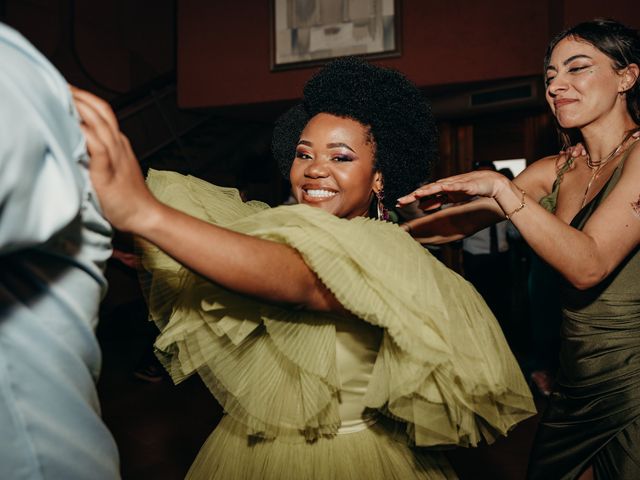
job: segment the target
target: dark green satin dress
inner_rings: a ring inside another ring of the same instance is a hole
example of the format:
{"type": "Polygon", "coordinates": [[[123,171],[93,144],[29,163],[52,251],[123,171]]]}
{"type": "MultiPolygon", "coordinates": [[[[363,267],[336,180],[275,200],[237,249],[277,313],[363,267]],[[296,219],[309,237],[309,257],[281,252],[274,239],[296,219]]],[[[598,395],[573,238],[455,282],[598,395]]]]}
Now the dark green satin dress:
{"type": "MultiPolygon", "coordinates": [[[[563,317],[559,375],[555,391],[544,414],[536,437],[529,467],[529,479],[576,479],[589,465],[593,466],[596,479],[640,479],[640,253],[637,247],[605,281],[590,289],[581,291],[564,282],[562,294],[563,317]]],[[[577,214],[570,224],[577,229],[582,229],[590,217],[617,184],[628,150],[610,179],[598,195],[577,214]]],[[[555,199],[560,182],[556,182],[554,193],[546,201],[555,199]]]]}

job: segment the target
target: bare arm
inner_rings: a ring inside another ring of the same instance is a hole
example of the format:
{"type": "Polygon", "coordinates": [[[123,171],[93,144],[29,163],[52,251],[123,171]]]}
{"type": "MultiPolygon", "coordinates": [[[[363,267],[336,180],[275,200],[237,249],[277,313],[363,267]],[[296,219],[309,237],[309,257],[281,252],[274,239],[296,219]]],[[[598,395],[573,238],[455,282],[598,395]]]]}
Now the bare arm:
{"type": "MultiPolygon", "coordinates": [[[[606,199],[595,211],[581,231],[569,226],[558,218],[549,214],[537,204],[529,205],[522,211],[528,210],[525,215],[514,215],[513,222],[533,249],[577,288],[585,289],[596,285],[608,277],[611,273],[640,242],[640,217],[634,209],[634,202],[639,201],[640,189],[640,150],[636,147],[627,158],[619,182],[606,199]]],[[[513,189],[504,191],[497,200],[507,208],[511,208],[512,204],[513,189]]]]}
{"type": "Polygon", "coordinates": [[[636,148],[627,159],[619,182],[611,193],[589,220],[582,231],[575,229],[537,204],[542,191],[533,179],[516,179],[517,185],[495,172],[473,172],[444,180],[427,186],[424,193],[430,195],[440,192],[462,192],[468,195],[479,195],[493,199],[503,212],[512,213],[521,205],[522,194],[518,186],[527,192],[525,199],[526,206],[511,217],[513,223],[536,253],[559,272],[577,288],[585,289],[596,285],[606,278],[640,242],[640,217],[634,207],[640,199],[640,151],[636,148]],[[526,188],[532,188],[532,196],[526,188]]]}
{"type": "MultiPolygon", "coordinates": [[[[462,191],[447,191],[443,200],[438,200],[437,195],[441,193],[440,184],[452,182],[465,175],[452,176],[420,188],[399,200],[399,205],[405,205],[414,201],[422,201],[427,208],[436,208],[449,201],[455,202],[454,206],[449,206],[429,215],[407,222],[404,227],[414,237],[423,244],[441,244],[459,240],[506,218],[499,204],[491,197],[478,198],[468,201],[473,197],[462,191]],[[435,200],[428,198],[436,194],[435,200]]],[[[549,192],[556,173],[557,155],[539,160],[531,165],[514,180],[515,184],[526,191],[537,201],[549,192]]],[[[493,172],[471,172],[480,175],[493,172]]]]}
{"type": "Polygon", "coordinates": [[[418,241],[423,244],[430,245],[444,244],[464,238],[490,225],[498,222],[503,218],[501,210],[494,200],[490,198],[480,198],[468,202],[448,207],[422,217],[407,222],[402,226],[418,241]]]}
{"type": "Polygon", "coordinates": [[[83,128],[91,157],[91,177],[106,216],[116,228],[143,237],[189,268],[229,289],[269,301],[300,305],[315,310],[344,312],[343,308],[307,266],[297,251],[285,245],[241,234],[207,223],[176,210],[156,200],[146,187],[136,159],[125,136],[120,131],[115,117],[108,104],[87,92],[73,89],[74,98],[83,122],[83,128]]]}

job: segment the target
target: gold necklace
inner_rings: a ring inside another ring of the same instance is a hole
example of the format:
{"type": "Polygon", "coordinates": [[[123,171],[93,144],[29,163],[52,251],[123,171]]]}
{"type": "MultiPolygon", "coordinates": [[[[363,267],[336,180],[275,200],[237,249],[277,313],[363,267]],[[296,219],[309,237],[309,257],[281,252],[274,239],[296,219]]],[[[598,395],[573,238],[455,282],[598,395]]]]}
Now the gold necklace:
{"type": "Polygon", "coordinates": [[[616,146],[605,158],[597,160],[598,161],[593,161],[590,156],[587,156],[587,160],[586,162],[588,167],[592,170],[597,170],[601,168],[605,165],[619,153],[623,145],[628,138],[629,137],[625,136],[621,143],[616,146]]]}
{"type": "MultiPolygon", "coordinates": [[[[638,129],[636,128],[627,133],[621,142],[605,157],[594,162],[588,154],[587,155],[586,165],[592,170],[592,175],[586,187],[581,205],[581,209],[586,204],[586,200],[591,187],[601,169],[613,159],[617,157],[625,143],[638,129]]],[[[635,139],[634,142],[639,139],[635,139]]]]}

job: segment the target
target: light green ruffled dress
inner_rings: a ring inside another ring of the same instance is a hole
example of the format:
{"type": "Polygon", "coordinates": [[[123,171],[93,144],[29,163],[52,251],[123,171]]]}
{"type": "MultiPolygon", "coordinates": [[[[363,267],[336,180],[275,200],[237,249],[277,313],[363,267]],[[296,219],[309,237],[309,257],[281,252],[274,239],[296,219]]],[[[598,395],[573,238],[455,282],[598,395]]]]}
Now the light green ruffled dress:
{"type": "Polygon", "coordinates": [[[289,245],[298,251],[317,276],[354,317],[348,321],[366,323],[381,328],[382,338],[362,403],[385,416],[374,425],[356,433],[339,434],[340,379],[336,362],[336,324],[342,320],[333,315],[274,305],[230,292],[194,274],[149,244],[142,243],[143,277],[151,317],[162,330],[156,344],[158,355],[176,383],[197,372],[227,413],[202,448],[189,473],[189,478],[252,479],[361,479],[452,478],[456,475],[438,451],[419,447],[470,446],[506,433],[517,423],[535,413],[530,391],[492,313],[470,284],[440,263],[398,226],[366,218],[341,219],[316,208],[302,205],[273,208],[258,202],[242,202],[236,190],[216,187],[198,179],[169,172],[150,171],[147,183],[158,199],[194,216],[238,232],[289,245]]]}

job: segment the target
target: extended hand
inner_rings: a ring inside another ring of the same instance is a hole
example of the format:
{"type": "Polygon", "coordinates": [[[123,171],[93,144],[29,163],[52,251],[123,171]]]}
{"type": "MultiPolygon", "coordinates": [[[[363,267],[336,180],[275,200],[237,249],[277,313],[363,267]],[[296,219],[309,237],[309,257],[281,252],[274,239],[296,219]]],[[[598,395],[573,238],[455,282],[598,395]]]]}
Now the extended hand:
{"type": "Polygon", "coordinates": [[[398,206],[402,207],[416,201],[421,201],[421,208],[428,209],[436,208],[446,203],[459,203],[467,201],[476,196],[495,197],[505,186],[509,182],[507,178],[497,172],[486,170],[479,170],[442,179],[420,187],[410,194],[398,199],[398,206]]]}
{"type": "MultiPolygon", "coordinates": [[[[575,158],[588,155],[588,153],[584,145],[580,141],[575,145],[568,147],[566,150],[562,150],[558,153],[561,155],[565,154],[571,158],[575,158]]],[[[640,138],[640,130],[633,133],[632,138],[640,138]]]]}
{"type": "Polygon", "coordinates": [[[566,155],[567,158],[575,158],[587,155],[586,149],[582,143],[578,141],[578,143],[574,145],[569,147],[565,150],[561,150],[558,155],[566,155]]]}
{"type": "Polygon", "coordinates": [[[90,93],[70,86],[74,100],[82,121],[81,127],[86,137],[88,151],[91,158],[90,165],[90,176],[106,218],[118,229],[124,231],[134,231],[139,224],[149,218],[157,202],[146,187],[138,162],[125,135],[120,132],[117,120],[111,108],[105,101],[90,93]]]}

